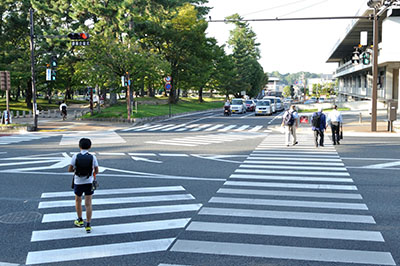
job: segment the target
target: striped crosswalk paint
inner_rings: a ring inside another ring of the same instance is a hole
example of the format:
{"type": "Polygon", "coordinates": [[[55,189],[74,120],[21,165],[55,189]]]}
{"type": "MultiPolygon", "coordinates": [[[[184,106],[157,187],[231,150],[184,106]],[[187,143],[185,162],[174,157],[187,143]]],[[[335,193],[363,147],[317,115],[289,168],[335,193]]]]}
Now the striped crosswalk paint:
{"type": "MultiPolygon", "coordinates": [[[[215,131],[226,132],[230,131],[243,132],[257,132],[263,129],[265,127],[262,125],[251,126],[249,125],[241,125],[235,124],[231,125],[219,124],[197,124],[183,123],[178,125],[174,124],[147,124],[139,126],[135,126],[130,128],[123,129],[122,132],[143,132],[147,131],[152,132],[157,131],[168,132],[172,131],[177,132],[184,132],[182,131],[194,132],[203,131],[208,132],[215,131]]],[[[264,132],[269,132],[268,130],[264,132]]]]}
{"type": "Polygon", "coordinates": [[[283,136],[270,135],[246,158],[217,192],[199,212],[197,217],[192,220],[186,228],[186,234],[181,236],[170,249],[174,252],[195,253],[202,254],[253,257],[265,259],[317,261],[323,263],[351,263],[381,265],[396,265],[390,252],[382,251],[381,244],[385,241],[381,233],[372,227],[376,223],[373,217],[368,214],[368,208],[348,172],[333,146],[328,144],[326,148],[316,149],[313,145],[313,138],[305,134],[298,134],[300,145],[291,147],[285,147],[283,136]],[[358,243],[368,243],[368,250],[349,249],[348,245],[340,246],[347,241],[358,243]],[[324,242],[313,241],[313,246],[303,246],[307,239],[320,239],[324,242]],[[279,239],[279,245],[268,245],[271,236],[279,239]],[[355,226],[344,230],[343,224],[355,226]],[[310,226],[306,226],[304,221],[313,221],[310,226]],[[259,244],[263,238],[266,244],[259,244]],[[323,242],[325,246],[318,246],[323,242]]]}
{"type": "MultiPolygon", "coordinates": [[[[31,241],[33,250],[28,253],[26,260],[27,265],[62,262],[67,261],[76,261],[86,259],[95,259],[155,252],[166,251],[176,239],[175,236],[167,238],[159,238],[152,232],[161,231],[167,231],[176,234],[176,230],[183,230],[190,221],[192,214],[201,208],[203,204],[195,203],[196,199],[181,186],[161,186],[157,187],[144,187],[96,190],[96,195],[93,200],[94,209],[93,214],[94,222],[92,226],[92,231],[89,235],[82,229],[65,226],[64,221],[72,222],[76,217],[74,195],[71,191],[51,192],[42,193],[38,209],[47,211],[42,217],[42,227],[32,232],[31,241]],[[128,235],[134,233],[147,233],[154,238],[140,241],[98,244],[101,238],[107,239],[107,236],[117,236],[128,235]],[[65,248],[39,250],[41,247],[50,245],[39,245],[35,249],[35,243],[49,243],[56,240],[65,248]],[[70,240],[87,238],[84,246],[76,247],[70,240]],[[144,204],[144,206],[136,207],[127,207],[126,204],[144,204]],[[119,220],[109,218],[123,217],[125,222],[114,222],[119,220]],[[140,221],[129,222],[133,217],[141,217],[140,221]],[[51,229],[43,225],[51,223],[51,229]],[[130,194],[141,194],[134,196],[130,194]]],[[[82,216],[85,220],[85,212],[82,216]]]]}
{"type": "Polygon", "coordinates": [[[59,133],[50,134],[40,133],[30,133],[26,134],[17,134],[4,136],[0,137],[0,145],[5,145],[18,143],[31,141],[40,139],[47,138],[60,135],[59,134],[59,133]]]}

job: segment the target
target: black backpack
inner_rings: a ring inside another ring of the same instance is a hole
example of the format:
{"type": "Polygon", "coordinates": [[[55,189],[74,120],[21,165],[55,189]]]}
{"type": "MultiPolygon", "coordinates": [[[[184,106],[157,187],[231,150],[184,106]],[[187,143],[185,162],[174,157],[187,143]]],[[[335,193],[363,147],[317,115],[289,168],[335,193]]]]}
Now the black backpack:
{"type": "Polygon", "coordinates": [[[75,165],[75,175],[80,177],[84,177],[88,178],[92,175],[93,171],[93,157],[92,155],[88,153],[84,154],[78,153],[80,154],[77,154],[75,165]]]}
{"type": "Polygon", "coordinates": [[[288,126],[293,126],[295,121],[295,119],[293,113],[295,112],[288,112],[285,117],[284,120],[284,124],[288,126]]]}
{"type": "Polygon", "coordinates": [[[313,118],[312,122],[312,126],[315,128],[320,128],[321,122],[321,115],[320,113],[316,113],[316,114],[313,118]]]}

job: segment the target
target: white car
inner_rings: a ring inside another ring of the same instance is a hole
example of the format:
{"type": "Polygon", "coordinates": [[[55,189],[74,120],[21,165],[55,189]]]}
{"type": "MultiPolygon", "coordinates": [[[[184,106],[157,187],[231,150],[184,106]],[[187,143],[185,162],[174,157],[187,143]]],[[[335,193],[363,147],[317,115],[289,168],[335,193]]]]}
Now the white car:
{"type": "Polygon", "coordinates": [[[277,110],[276,101],[276,97],[272,96],[266,96],[262,99],[265,100],[269,100],[271,103],[271,107],[272,113],[275,113],[277,110]]]}
{"type": "Polygon", "coordinates": [[[231,105],[230,104],[231,112],[234,113],[246,113],[246,107],[245,103],[243,99],[233,99],[231,105]]]}
{"type": "Polygon", "coordinates": [[[284,110],[284,106],[280,98],[278,97],[276,97],[276,110],[278,111],[282,111],[284,110]]]}
{"type": "Polygon", "coordinates": [[[270,115],[272,114],[272,110],[271,103],[269,100],[260,100],[259,102],[258,100],[255,111],[255,116],[262,115],[270,115]]]}

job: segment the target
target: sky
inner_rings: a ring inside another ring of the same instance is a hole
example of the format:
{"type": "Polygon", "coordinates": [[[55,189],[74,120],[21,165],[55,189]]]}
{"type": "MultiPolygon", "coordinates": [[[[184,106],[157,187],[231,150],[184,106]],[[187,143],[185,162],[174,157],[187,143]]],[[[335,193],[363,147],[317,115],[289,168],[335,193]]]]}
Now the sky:
{"type": "MultiPolygon", "coordinates": [[[[326,63],[336,42],[345,35],[346,27],[351,23],[350,19],[344,20],[329,20],[295,21],[249,22],[249,24],[257,36],[257,41],[260,45],[261,57],[259,61],[265,72],[279,71],[281,73],[294,73],[304,71],[308,72],[329,74],[334,72],[337,67],[337,63],[326,63]]],[[[309,17],[346,16],[354,16],[360,8],[367,8],[367,0],[241,0],[209,0],[207,6],[212,7],[209,15],[213,20],[222,19],[232,14],[237,13],[246,19],[309,17]]],[[[229,37],[229,32],[233,29],[233,25],[219,22],[210,23],[206,34],[217,39],[219,45],[225,44],[229,37]]]]}

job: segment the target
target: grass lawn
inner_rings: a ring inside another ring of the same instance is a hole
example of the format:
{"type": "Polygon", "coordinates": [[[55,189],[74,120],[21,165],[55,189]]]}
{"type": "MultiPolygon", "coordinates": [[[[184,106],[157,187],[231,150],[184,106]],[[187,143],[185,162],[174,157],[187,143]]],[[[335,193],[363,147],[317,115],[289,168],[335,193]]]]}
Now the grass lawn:
{"type": "MultiPolygon", "coordinates": [[[[59,105],[58,102],[62,100],[52,100],[52,104],[49,104],[47,100],[41,98],[37,98],[37,103],[39,111],[40,110],[59,109],[59,105]]],[[[13,111],[32,111],[32,109],[28,109],[24,100],[25,99],[22,99],[18,101],[10,101],[9,106],[10,104],[10,110],[13,111]]],[[[2,111],[6,109],[6,99],[1,97],[0,102],[0,111],[2,111]]],[[[86,103],[85,101],[73,100],[69,100],[68,99],[67,104],[73,104],[86,103]]]]}
{"type": "MultiPolygon", "coordinates": [[[[223,99],[215,98],[205,98],[203,103],[199,103],[197,99],[185,98],[183,99],[181,98],[178,104],[171,104],[171,114],[175,114],[194,111],[198,111],[219,108],[222,110],[223,104],[223,99]]],[[[139,105],[137,114],[133,109],[133,118],[138,118],[158,116],[168,115],[170,106],[165,103],[166,98],[164,99],[151,98],[146,100],[150,101],[149,104],[145,104],[143,99],[137,98],[144,103],[139,105]]],[[[96,118],[127,118],[127,110],[125,102],[120,102],[119,104],[102,109],[101,113],[95,113],[92,117],[90,113],[83,116],[87,118],[91,117],[96,118]]]]}

